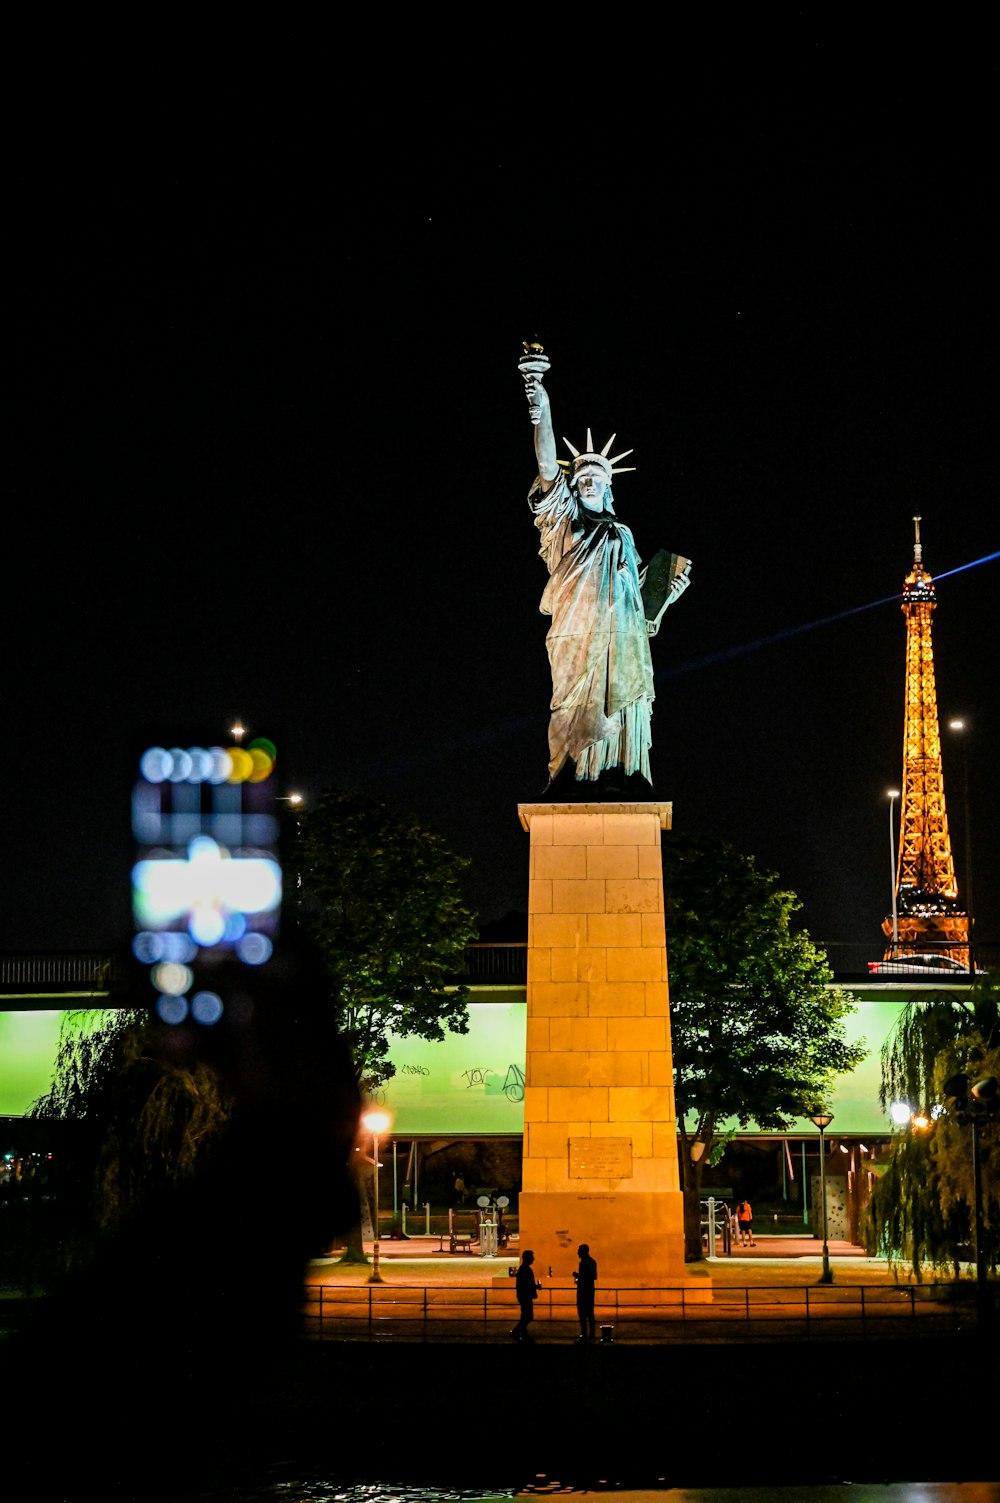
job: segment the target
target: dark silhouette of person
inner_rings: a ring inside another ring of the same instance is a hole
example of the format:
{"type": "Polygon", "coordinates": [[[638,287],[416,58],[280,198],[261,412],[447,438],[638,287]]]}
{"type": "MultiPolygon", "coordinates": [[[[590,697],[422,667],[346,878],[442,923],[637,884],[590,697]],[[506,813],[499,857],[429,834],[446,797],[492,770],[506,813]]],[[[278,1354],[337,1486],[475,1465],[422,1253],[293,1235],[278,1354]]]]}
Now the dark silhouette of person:
{"type": "MultiPolygon", "coordinates": [[[[328,984],[316,953],[291,941],[277,947],[269,965],[255,970],[230,960],[194,962],[195,978],[225,1000],[223,1016],[211,1029],[188,1023],[160,1030],[154,1046],[167,1059],[212,1067],[228,1105],[228,1118],[188,1180],[151,1191],[114,1232],[102,1236],[88,1261],[62,1278],[22,1331],[12,1355],[23,1380],[25,1414],[15,1429],[39,1448],[39,1484],[60,1497],[114,1497],[105,1448],[93,1444],[88,1406],[71,1403],[41,1415],[35,1398],[52,1371],[63,1371],[86,1350],[89,1381],[117,1417],[114,1472],[133,1497],[178,1500],[193,1468],[227,1467],[276,1439],[291,1413],[284,1401],[299,1381],[299,1348],[307,1264],[352,1224],[358,1201],[350,1172],[361,1101],[351,1057],[331,1015],[328,984]],[[167,1422],[176,1394],[201,1395],[194,1423],[168,1432],[167,1422]],[[48,1426],[56,1427],[61,1445],[42,1451],[48,1426]]],[[[140,1003],[151,987],[143,975],[133,996],[140,1003]]]]}
{"type": "Polygon", "coordinates": [[[576,1301],[581,1333],[577,1341],[586,1341],[594,1338],[596,1333],[595,1314],[595,1288],[597,1280],[597,1263],[591,1256],[588,1244],[581,1244],[578,1248],[579,1267],[574,1276],[576,1287],[576,1301]]]}
{"type": "Polygon", "coordinates": [[[536,1280],[533,1269],[534,1255],[533,1250],[525,1250],[518,1268],[515,1281],[516,1295],[520,1309],[520,1319],[510,1333],[513,1338],[519,1341],[529,1343],[534,1339],[529,1332],[528,1327],[533,1318],[534,1305],[540,1285],[536,1280]]]}

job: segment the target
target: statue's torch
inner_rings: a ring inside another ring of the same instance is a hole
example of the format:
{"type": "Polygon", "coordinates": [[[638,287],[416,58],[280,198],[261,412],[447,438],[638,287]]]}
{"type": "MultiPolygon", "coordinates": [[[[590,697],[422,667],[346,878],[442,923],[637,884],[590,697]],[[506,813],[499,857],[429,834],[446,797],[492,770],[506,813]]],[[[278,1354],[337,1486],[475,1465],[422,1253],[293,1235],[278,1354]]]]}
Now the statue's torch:
{"type": "Polygon", "coordinates": [[[534,399],[535,385],[549,368],[549,362],[541,343],[536,340],[523,340],[523,352],[518,365],[525,383],[525,388],[529,403],[529,413],[532,423],[537,426],[541,415],[540,410],[534,399]]]}

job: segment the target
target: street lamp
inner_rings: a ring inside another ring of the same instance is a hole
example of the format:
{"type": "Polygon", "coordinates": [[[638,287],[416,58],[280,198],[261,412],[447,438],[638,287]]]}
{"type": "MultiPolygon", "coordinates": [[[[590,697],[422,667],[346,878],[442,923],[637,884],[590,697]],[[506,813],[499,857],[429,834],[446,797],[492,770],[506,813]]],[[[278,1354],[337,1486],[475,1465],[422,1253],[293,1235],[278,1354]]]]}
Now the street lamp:
{"type": "Polygon", "coordinates": [[[890,873],[893,937],[892,960],[898,960],[898,922],[896,861],[894,837],[894,801],[900,797],[900,790],[892,789],[887,792],[889,803],[889,835],[890,857],[890,873]]]}
{"type": "Polygon", "coordinates": [[[963,787],[965,891],[968,939],[968,959],[970,976],[975,973],[973,941],[974,941],[974,924],[972,890],[971,829],[969,799],[968,740],[968,727],[965,719],[955,718],[948,722],[949,730],[959,734],[962,748],[963,778],[963,787]]]}
{"type": "MultiPolygon", "coordinates": [[[[294,816],[294,854],[296,899],[298,904],[301,900],[302,876],[301,867],[302,857],[301,848],[301,821],[300,817],[304,809],[304,796],[297,792],[293,792],[288,795],[275,797],[275,802],[286,802],[289,806],[289,814],[294,816]]],[[[295,922],[299,922],[299,915],[297,911],[295,922]]]]}
{"type": "Polygon", "coordinates": [[[821,1182],[820,1191],[822,1206],[823,1265],[820,1282],[826,1284],[832,1282],[832,1273],[830,1268],[827,1233],[827,1204],[825,1180],[825,1153],[824,1134],[833,1119],[833,1113],[818,1111],[809,1118],[820,1131],[820,1156],[821,1182]]]}
{"type": "Polygon", "coordinates": [[[990,1293],[987,1283],[984,1204],[982,1186],[980,1132],[983,1123],[993,1123],[1000,1115],[1000,1083],[995,1076],[987,1076],[973,1082],[964,1074],[955,1074],[944,1082],[943,1089],[950,1114],[959,1125],[972,1125],[972,1139],[975,1245],[977,1278],[977,1305],[981,1328],[985,1329],[992,1313],[990,1293]]]}
{"type": "Polygon", "coordinates": [[[373,1263],[369,1281],[374,1283],[383,1282],[379,1270],[380,1229],[378,1172],[379,1168],[379,1138],[390,1130],[392,1119],[387,1111],[372,1107],[362,1115],[361,1122],[373,1138],[374,1208],[374,1226],[373,1263]]]}

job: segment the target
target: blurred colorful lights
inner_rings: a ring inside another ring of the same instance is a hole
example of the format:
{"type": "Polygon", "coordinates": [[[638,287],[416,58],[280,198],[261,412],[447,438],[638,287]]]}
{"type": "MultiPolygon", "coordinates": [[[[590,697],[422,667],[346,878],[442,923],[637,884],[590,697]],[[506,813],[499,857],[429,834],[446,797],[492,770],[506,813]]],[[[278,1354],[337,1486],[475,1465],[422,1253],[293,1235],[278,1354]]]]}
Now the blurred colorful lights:
{"type": "Polygon", "coordinates": [[[156,746],[148,748],[140,758],[140,773],[147,783],[234,784],[245,782],[257,783],[265,781],[273,772],[277,754],[274,743],[263,737],[251,741],[248,746],[171,748],[156,746]]]}

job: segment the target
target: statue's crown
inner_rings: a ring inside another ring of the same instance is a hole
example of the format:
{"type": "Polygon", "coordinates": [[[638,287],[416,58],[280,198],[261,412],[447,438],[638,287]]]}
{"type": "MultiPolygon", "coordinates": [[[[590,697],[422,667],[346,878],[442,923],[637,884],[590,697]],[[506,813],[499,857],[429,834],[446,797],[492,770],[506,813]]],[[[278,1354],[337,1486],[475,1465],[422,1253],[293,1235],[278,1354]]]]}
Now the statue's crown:
{"type": "Polygon", "coordinates": [[[591,429],[587,428],[586,450],[579,451],[565,436],[563,441],[573,456],[571,472],[574,479],[586,470],[598,471],[610,483],[612,475],[635,470],[635,466],[618,466],[617,461],[631,454],[634,450],[630,449],[608,458],[608,454],[617,434],[612,435],[601,451],[596,451],[593,441],[591,429]]]}

